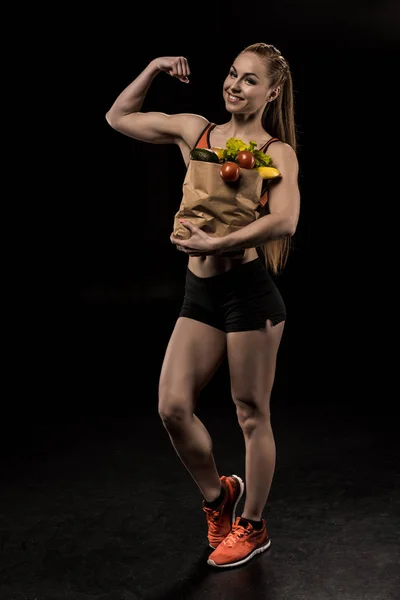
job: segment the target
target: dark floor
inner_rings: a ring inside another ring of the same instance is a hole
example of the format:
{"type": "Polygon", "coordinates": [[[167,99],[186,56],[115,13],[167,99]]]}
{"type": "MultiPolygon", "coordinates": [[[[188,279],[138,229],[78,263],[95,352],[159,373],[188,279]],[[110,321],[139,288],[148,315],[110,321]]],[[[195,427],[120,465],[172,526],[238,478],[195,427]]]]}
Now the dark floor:
{"type": "MultiPolygon", "coordinates": [[[[138,322],[122,324],[124,318],[93,309],[65,335],[65,351],[43,366],[42,375],[49,381],[41,397],[37,386],[29,410],[14,405],[14,414],[2,415],[2,488],[0,502],[0,600],[228,600],[249,598],[268,600],[399,600],[400,518],[399,452],[396,426],[391,416],[346,393],[340,380],[318,389],[319,379],[308,385],[308,359],[300,360],[293,325],[288,327],[282,349],[271,408],[277,448],[277,462],[272,491],[264,513],[272,542],[271,548],[241,568],[215,571],[205,563],[209,552],[199,490],[175,453],[157,413],[157,380],[161,360],[177,306],[163,307],[169,316],[156,336],[138,322]],[[136,358],[132,348],[140,340],[142,351],[136,358]]],[[[207,426],[214,441],[214,454],[221,474],[237,473],[244,478],[244,442],[228,392],[226,364],[222,366],[200,398],[197,413],[207,426]]],[[[321,372],[320,352],[315,352],[315,372],[321,372]]],[[[143,324],[148,322],[142,308],[143,324]]]]}

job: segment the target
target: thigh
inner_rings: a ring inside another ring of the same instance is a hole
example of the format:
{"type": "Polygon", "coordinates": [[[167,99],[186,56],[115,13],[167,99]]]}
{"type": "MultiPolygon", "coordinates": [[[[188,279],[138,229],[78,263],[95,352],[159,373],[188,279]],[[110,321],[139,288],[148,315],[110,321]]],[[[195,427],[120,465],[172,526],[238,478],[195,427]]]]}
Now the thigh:
{"type": "Polygon", "coordinates": [[[260,411],[269,413],[269,401],[275,376],[277,355],[284,328],[284,320],[274,326],[268,319],[265,327],[257,330],[232,332],[227,333],[227,354],[230,374],[232,398],[240,407],[241,402],[255,404],[260,411]]]}
{"type": "Polygon", "coordinates": [[[159,384],[159,411],[161,412],[171,408],[171,404],[177,405],[181,408],[193,411],[196,400],[201,390],[213,376],[221,364],[226,354],[226,333],[202,322],[186,317],[179,317],[176,323],[168,344],[161,369],[159,384]]]}
{"type": "Polygon", "coordinates": [[[228,333],[233,332],[246,332],[263,329],[269,320],[274,326],[286,320],[286,310],[284,302],[276,284],[258,258],[231,270],[224,278],[224,289],[221,295],[221,303],[219,309],[224,330],[228,333]]]}

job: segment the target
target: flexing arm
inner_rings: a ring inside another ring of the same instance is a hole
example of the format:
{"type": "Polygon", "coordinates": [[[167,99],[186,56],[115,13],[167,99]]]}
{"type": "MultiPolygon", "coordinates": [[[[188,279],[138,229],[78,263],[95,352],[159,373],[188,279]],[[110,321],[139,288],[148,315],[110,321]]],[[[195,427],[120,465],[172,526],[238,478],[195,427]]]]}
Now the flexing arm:
{"type": "Polygon", "coordinates": [[[187,83],[190,70],[187,61],[184,57],[162,57],[153,60],[138,76],[135,80],[122,91],[106,114],[106,120],[114,129],[137,140],[156,144],[179,143],[182,139],[190,147],[197,132],[207,121],[202,117],[191,114],[179,114],[169,115],[159,112],[140,112],[147,92],[155,76],[162,71],[187,83]]]}

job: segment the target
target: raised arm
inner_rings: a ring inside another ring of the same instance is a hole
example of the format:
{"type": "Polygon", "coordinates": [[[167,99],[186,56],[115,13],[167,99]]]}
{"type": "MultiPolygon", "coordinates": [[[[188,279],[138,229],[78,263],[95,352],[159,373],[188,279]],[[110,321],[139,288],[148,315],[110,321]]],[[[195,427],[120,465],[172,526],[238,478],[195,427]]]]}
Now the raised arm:
{"type": "Polygon", "coordinates": [[[106,119],[111,127],[123,134],[141,141],[157,144],[166,144],[171,143],[180,144],[183,140],[190,148],[194,144],[199,131],[203,128],[207,122],[205,118],[198,115],[181,113],[169,115],[161,112],[140,112],[147,92],[155,76],[161,72],[165,72],[183,82],[188,82],[190,71],[186,57],[161,57],[151,61],[147,67],[122,91],[106,114],[106,119]]]}

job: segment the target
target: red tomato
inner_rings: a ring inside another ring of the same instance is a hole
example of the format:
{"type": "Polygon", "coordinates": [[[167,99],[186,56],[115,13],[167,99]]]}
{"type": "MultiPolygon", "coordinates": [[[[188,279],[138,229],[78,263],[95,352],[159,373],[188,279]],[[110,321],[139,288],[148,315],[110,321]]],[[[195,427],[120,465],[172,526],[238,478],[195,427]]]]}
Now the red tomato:
{"type": "Polygon", "coordinates": [[[249,169],[253,168],[255,164],[255,158],[253,153],[249,151],[245,150],[238,152],[236,159],[241,168],[249,169]]]}
{"type": "Polygon", "coordinates": [[[231,182],[236,181],[239,177],[240,172],[238,164],[231,162],[227,162],[223,163],[220,169],[220,174],[223,180],[226,181],[231,182]]]}

